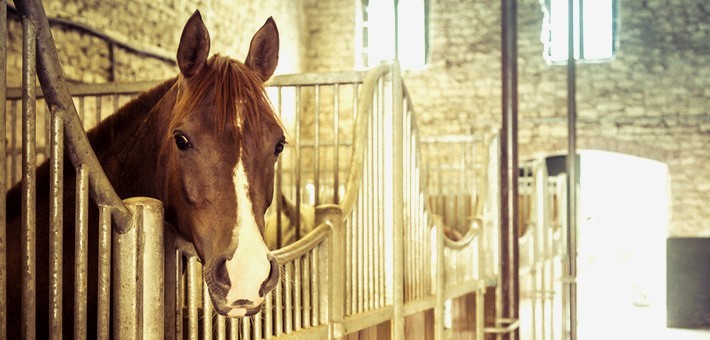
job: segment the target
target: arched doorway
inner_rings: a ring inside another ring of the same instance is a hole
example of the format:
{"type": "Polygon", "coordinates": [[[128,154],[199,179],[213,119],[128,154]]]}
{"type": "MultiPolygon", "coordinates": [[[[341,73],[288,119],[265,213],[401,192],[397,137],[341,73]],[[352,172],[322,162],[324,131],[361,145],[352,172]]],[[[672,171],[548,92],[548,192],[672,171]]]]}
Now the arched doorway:
{"type": "Polygon", "coordinates": [[[670,207],[667,165],[658,161],[616,153],[590,150],[580,152],[580,207],[578,239],[578,327],[580,339],[649,338],[665,328],[666,298],[666,244],[670,207]]]}

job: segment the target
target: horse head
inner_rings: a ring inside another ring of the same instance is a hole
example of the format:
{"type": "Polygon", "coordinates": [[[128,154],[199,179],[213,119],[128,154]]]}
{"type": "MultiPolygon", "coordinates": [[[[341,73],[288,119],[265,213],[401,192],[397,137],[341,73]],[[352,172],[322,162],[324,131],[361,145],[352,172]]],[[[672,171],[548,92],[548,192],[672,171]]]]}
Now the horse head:
{"type": "Polygon", "coordinates": [[[167,127],[160,153],[160,172],[164,172],[162,196],[166,211],[166,221],[174,225],[182,236],[193,243],[201,261],[204,265],[204,277],[216,312],[229,316],[250,316],[259,311],[266,295],[275,287],[279,277],[278,264],[263,241],[264,215],[272,200],[275,163],[285,144],[284,131],[265,94],[264,84],[274,72],[278,59],[278,30],[270,17],[252,39],[248,55],[244,63],[218,55],[209,58],[210,38],[199,12],[195,12],[184,27],[177,53],[177,62],[180,70],[171,104],[165,117],[167,127]]]}

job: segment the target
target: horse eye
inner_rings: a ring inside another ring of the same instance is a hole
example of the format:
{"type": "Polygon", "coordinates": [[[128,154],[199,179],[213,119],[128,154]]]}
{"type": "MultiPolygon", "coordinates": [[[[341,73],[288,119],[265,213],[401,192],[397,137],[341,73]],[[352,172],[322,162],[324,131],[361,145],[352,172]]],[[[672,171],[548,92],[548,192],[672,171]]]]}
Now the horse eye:
{"type": "Polygon", "coordinates": [[[182,134],[176,134],[174,137],[176,145],[180,150],[185,150],[191,148],[192,148],[192,146],[190,142],[186,136],[182,134]]]}
{"type": "Polygon", "coordinates": [[[275,147],[274,154],[276,156],[283,152],[286,142],[282,140],[280,141],[279,141],[275,147]]]}

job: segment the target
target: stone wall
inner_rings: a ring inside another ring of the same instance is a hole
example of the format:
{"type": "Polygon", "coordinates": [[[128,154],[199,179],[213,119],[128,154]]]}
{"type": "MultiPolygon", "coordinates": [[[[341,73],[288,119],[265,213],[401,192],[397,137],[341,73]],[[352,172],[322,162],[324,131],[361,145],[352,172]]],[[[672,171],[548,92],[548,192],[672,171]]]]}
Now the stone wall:
{"type": "MultiPolygon", "coordinates": [[[[620,1],[620,43],[617,57],[609,63],[577,64],[578,146],[582,149],[597,149],[625,153],[658,160],[669,165],[672,210],[669,234],[673,236],[710,236],[710,210],[705,206],[710,200],[710,114],[708,110],[710,81],[707,5],[704,1],[679,1],[620,1]]],[[[462,133],[500,126],[500,1],[467,2],[440,0],[431,2],[431,63],[426,70],[406,73],[406,81],[413,94],[422,130],[426,134],[462,133]]],[[[564,152],[566,145],[566,66],[547,66],[542,57],[542,45],[539,41],[542,16],[538,1],[518,1],[519,137],[521,159],[564,152]]]]}
{"type": "MultiPolygon", "coordinates": [[[[246,56],[251,38],[269,16],[273,16],[280,31],[281,49],[278,73],[295,73],[302,70],[300,48],[303,43],[303,5],[301,1],[255,0],[251,1],[203,0],[194,1],[174,0],[144,1],[91,1],[87,0],[69,1],[48,0],[43,2],[48,16],[67,20],[87,26],[125,42],[159,51],[169,56],[175,56],[183,26],[189,17],[196,9],[200,10],[212,38],[211,53],[227,54],[241,61],[246,56]]],[[[118,81],[161,80],[175,75],[178,69],[171,63],[141,56],[120,48],[114,49],[116,63],[112,71],[110,44],[101,39],[61,25],[53,25],[53,33],[66,76],[70,81],[86,83],[102,83],[112,80],[118,81]]],[[[18,86],[21,82],[21,29],[17,15],[11,15],[9,20],[8,57],[8,86],[18,86]]]]}

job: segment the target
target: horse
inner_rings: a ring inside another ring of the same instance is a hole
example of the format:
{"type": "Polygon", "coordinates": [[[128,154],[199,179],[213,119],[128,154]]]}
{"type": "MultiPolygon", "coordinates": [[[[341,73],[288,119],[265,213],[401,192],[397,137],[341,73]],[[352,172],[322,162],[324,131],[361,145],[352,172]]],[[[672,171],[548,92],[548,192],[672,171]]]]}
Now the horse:
{"type": "Polygon", "coordinates": [[[315,228],[315,206],[308,204],[300,204],[297,210],[296,204],[292,202],[279,190],[274,190],[274,200],[281,200],[281,211],[277,212],[276,206],[272,205],[267,211],[265,219],[265,227],[264,238],[267,245],[270,249],[275,249],[286,246],[293,243],[298,240],[296,237],[296,229],[299,228],[300,236],[304,236],[315,228]],[[278,242],[278,235],[280,229],[281,233],[281,243],[278,242]],[[279,229],[279,217],[281,221],[281,228],[279,229]]]}
{"type": "MultiPolygon", "coordinates": [[[[263,241],[264,215],[273,197],[274,165],[286,142],[283,125],[266,96],[264,84],[273,74],[278,63],[279,33],[272,17],[252,37],[246,59],[242,62],[217,54],[209,58],[210,36],[200,14],[197,10],[185,24],[177,50],[178,75],[141,94],[89,132],[88,138],[106,174],[120,197],[149,196],[162,201],[166,228],[171,228],[187,241],[192,242],[202,263],[210,297],[217,313],[231,317],[252,316],[260,310],[266,295],[275,287],[279,279],[278,263],[263,241]]],[[[48,326],[49,240],[48,223],[49,199],[49,167],[46,162],[37,170],[36,302],[37,338],[46,338],[48,326]]],[[[21,297],[21,243],[20,188],[18,184],[7,193],[8,228],[7,232],[8,338],[18,338],[20,333],[21,297]]],[[[63,325],[65,336],[72,338],[74,270],[74,192],[75,170],[65,156],[64,224],[63,325]]],[[[96,334],[98,228],[89,228],[88,334],[96,334]]],[[[90,226],[98,225],[98,209],[93,203],[90,209],[90,226]]]]}

